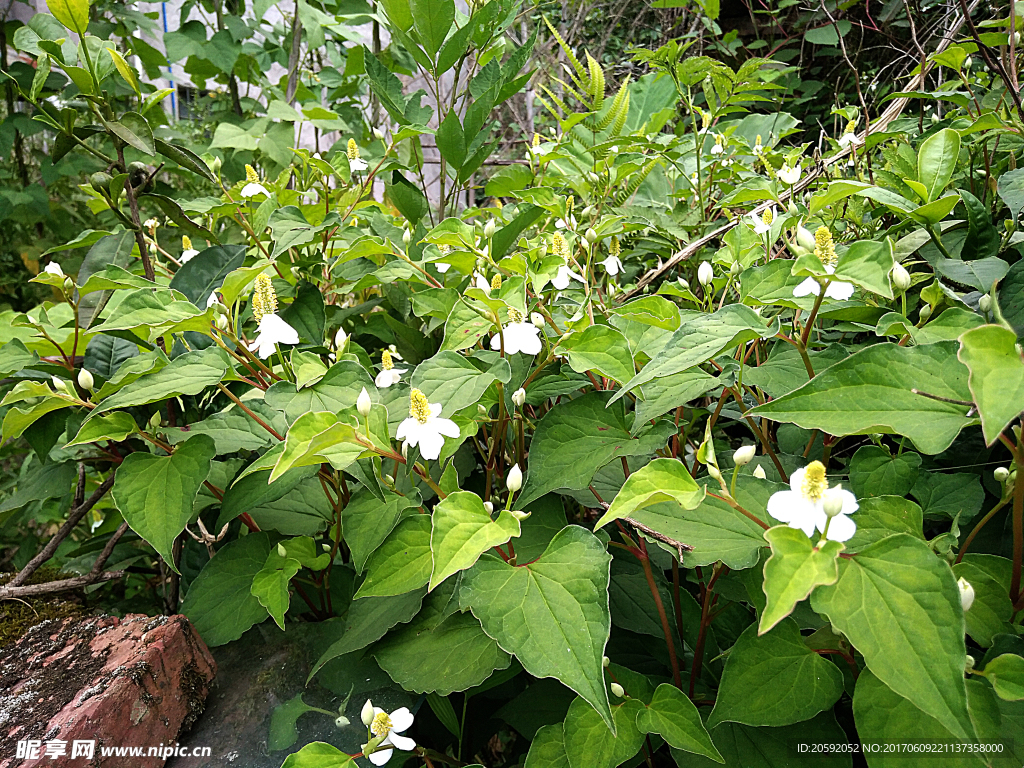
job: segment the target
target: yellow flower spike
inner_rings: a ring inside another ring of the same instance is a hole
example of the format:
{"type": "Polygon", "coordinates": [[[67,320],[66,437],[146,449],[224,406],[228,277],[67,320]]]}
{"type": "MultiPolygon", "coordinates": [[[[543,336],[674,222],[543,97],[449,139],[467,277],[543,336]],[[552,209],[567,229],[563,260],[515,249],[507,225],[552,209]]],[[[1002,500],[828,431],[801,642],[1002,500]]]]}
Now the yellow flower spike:
{"type": "Polygon", "coordinates": [[[541,137],[539,133],[534,133],[532,142],[532,146],[535,148],[539,146],[541,142],[541,137]]]}
{"type": "Polygon", "coordinates": [[[182,249],[186,251],[192,249],[192,243],[190,239],[187,235],[182,235],[182,249]]]}
{"type": "Polygon", "coordinates": [[[816,231],[814,235],[816,245],[814,251],[815,255],[821,262],[825,266],[835,266],[837,260],[832,233],[827,227],[821,226],[816,231]]]}
{"type": "Polygon", "coordinates": [[[371,733],[376,737],[385,737],[389,734],[393,727],[392,722],[388,714],[382,711],[374,716],[370,726],[371,733]]]}
{"type": "Polygon", "coordinates": [[[556,255],[562,256],[564,259],[568,254],[568,245],[564,237],[561,233],[556,232],[553,237],[551,246],[554,253],[556,255]]]}
{"type": "Polygon", "coordinates": [[[278,305],[276,294],[272,285],[271,279],[266,274],[259,274],[256,279],[251,304],[253,314],[258,323],[264,316],[275,313],[278,305]]]}
{"type": "Polygon", "coordinates": [[[251,165],[247,164],[245,166],[246,175],[246,179],[247,183],[259,183],[260,180],[258,175],[254,168],[251,165]]]}
{"type": "Polygon", "coordinates": [[[430,416],[430,405],[425,395],[419,389],[413,388],[410,393],[410,417],[414,419],[421,424],[426,424],[430,416]]]}
{"type": "Polygon", "coordinates": [[[389,350],[386,349],[382,351],[382,368],[385,370],[392,370],[394,367],[394,365],[391,353],[389,350]]]}
{"type": "Polygon", "coordinates": [[[762,216],[762,220],[765,225],[770,226],[773,220],[773,212],[771,208],[764,209],[762,216]]]}
{"type": "Polygon", "coordinates": [[[349,160],[359,159],[360,155],[359,149],[354,139],[350,138],[347,143],[347,156],[349,160]]]}
{"type": "Polygon", "coordinates": [[[502,283],[502,278],[500,274],[496,274],[491,281],[491,290],[500,290],[502,283]]]}
{"type": "Polygon", "coordinates": [[[523,316],[516,308],[509,307],[507,311],[509,323],[519,323],[523,322],[523,316]]]}
{"type": "Polygon", "coordinates": [[[850,120],[847,124],[845,132],[848,133],[855,133],[857,124],[857,120],[850,120]]]}
{"type": "Polygon", "coordinates": [[[575,201],[574,200],[574,196],[571,195],[566,198],[566,217],[572,216],[574,208],[575,201]]]}
{"type": "Polygon", "coordinates": [[[615,257],[619,257],[621,253],[621,245],[619,240],[617,236],[613,236],[611,240],[610,247],[610,254],[615,257]]]}
{"type": "Polygon", "coordinates": [[[825,466],[820,461],[814,460],[806,468],[801,489],[803,496],[809,500],[816,502],[821,499],[828,488],[825,466]]]}

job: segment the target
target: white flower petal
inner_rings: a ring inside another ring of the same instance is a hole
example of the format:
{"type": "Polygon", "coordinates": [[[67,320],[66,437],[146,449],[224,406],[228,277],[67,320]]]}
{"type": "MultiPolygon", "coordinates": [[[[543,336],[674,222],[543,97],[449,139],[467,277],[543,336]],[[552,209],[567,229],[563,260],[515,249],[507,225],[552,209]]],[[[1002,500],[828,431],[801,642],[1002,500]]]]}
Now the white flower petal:
{"type": "Polygon", "coordinates": [[[408,417],[401,422],[396,432],[396,440],[409,440],[413,446],[416,444],[416,440],[417,428],[419,424],[418,420],[413,417],[408,417]]]}
{"type": "Polygon", "coordinates": [[[181,264],[185,264],[197,255],[198,255],[199,251],[195,249],[186,249],[180,254],[179,260],[181,264]]]}
{"type": "Polygon", "coordinates": [[[794,491],[778,491],[769,498],[766,509],[769,515],[781,522],[788,523],[794,518],[794,511],[798,505],[803,503],[803,500],[799,493],[794,491]]]}
{"type": "Polygon", "coordinates": [[[447,263],[443,262],[435,262],[434,265],[437,270],[440,274],[444,274],[450,269],[451,265],[447,263]]]}
{"type": "Polygon", "coordinates": [[[460,430],[458,426],[454,421],[444,418],[434,418],[428,423],[440,434],[452,438],[460,438],[460,430]]]}
{"type": "Polygon", "coordinates": [[[395,381],[391,370],[381,370],[376,376],[374,382],[378,388],[387,388],[391,386],[395,383],[395,381]]]}
{"type": "Polygon", "coordinates": [[[806,467],[801,467],[794,471],[790,476],[790,487],[793,492],[800,494],[802,488],[804,476],[806,472],[806,467]]]}
{"type": "Polygon", "coordinates": [[[373,765],[378,766],[383,766],[388,762],[393,754],[394,749],[386,749],[371,753],[368,758],[373,765]]]}
{"type": "Polygon", "coordinates": [[[845,282],[833,282],[826,288],[825,297],[837,300],[847,300],[853,295],[855,288],[853,284],[845,282]]]}
{"type": "Polygon", "coordinates": [[[556,277],[552,279],[552,285],[558,290],[564,290],[568,287],[570,270],[567,266],[560,266],[556,277]]]}
{"type": "Polygon", "coordinates": [[[389,740],[397,749],[408,752],[413,751],[416,747],[416,742],[411,738],[397,734],[393,731],[389,736],[389,740]]]}
{"type": "Polygon", "coordinates": [[[799,297],[813,295],[817,296],[820,292],[820,286],[814,278],[808,277],[796,287],[793,290],[793,297],[799,297]]]}
{"type": "Polygon", "coordinates": [[[827,538],[832,541],[843,542],[848,541],[855,533],[857,528],[856,523],[844,513],[832,518],[828,526],[827,538]]]}
{"type": "MultiPolygon", "coordinates": [[[[392,734],[395,732],[401,733],[408,729],[414,723],[414,717],[407,707],[401,707],[390,714],[390,718],[392,723],[392,734]]],[[[405,749],[394,741],[393,735],[389,738],[401,749],[405,749]]]]}
{"type": "Polygon", "coordinates": [[[368,165],[366,161],[360,158],[349,159],[349,166],[351,171],[362,171],[367,169],[368,165]]]}
{"type": "Polygon", "coordinates": [[[430,415],[431,419],[433,419],[440,416],[442,412],[443,408],[442,404],[438,403],[428,404],[430,409],[430,415]]]}
{"type": "Polygon", "coordinates": [[[444,439],[438,432],[431,429],[424,429],[419,436],[418,446],[421,454],[425,459],[432,460],[436,460],[439,456],[444,444],[444,439]]]}

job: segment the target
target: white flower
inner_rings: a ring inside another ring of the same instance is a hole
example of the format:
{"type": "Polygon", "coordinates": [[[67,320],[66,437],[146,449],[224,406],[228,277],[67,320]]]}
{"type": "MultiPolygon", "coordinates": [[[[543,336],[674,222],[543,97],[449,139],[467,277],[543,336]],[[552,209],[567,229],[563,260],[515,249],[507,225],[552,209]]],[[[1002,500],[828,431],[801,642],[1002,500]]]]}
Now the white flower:
{"type": "Polygon", "coordinates": [[[523,406],[526,400],[526,392],[524,388],[519,388],[512,394],[511,398],[515,405],[519,407],[523,406]]]}
{"type": "Polygon", "coordinates": [[[434,262],[434,266],[440,274],[444,274],[450,269],[451,265],[447,263],[443,262],[434,262]]]}
{"type": "Polygon", "coordinates": [[[701,264],[698,269],[698,280],[702,286],[706,286],[712,282],[714,278],[714,269],[710,262],[701,262],[701,264]]]}
{"type": "Polygon", "coordinates": [[[268,197],[271,195],[264,186],[257,182],[249,182],[241,189],[241,196],[244,198],[249,199],[261,194],[268,197]]]}
{"type": "Polygon", "coordinates": [[[844,542],[850,539],[856,531],[856,524],[847,516],[858,510],[858,504],[854,495],[839,486],[829,489],[825,468],[819,461],[813,461],[808,465],[795,471],[790,477],[791,490],[775,492],[768,501],[767,510],[770,515],[793,528],[803,530],[808,537],[812,537],[816,529],[824,534],[826,530],[828,540],[844,542]],[[825,510],[826,503],[831,507],[839,506],[831,520],[825,510]]]}
{"type": "Polygon", "coordinates": [[[841,148],[844,148],[851,145],[856,146],[859,144],[856,134],[850,131],[847,131],[839,138],[838,143],[841,148]]]}
{"type": "Polygon", "coordinates": [[[719,135],[715,135],[716,143],[711,147],[710,152],[711,155],[720,155],[724,153],[725,148],[719,135]]]}
{"type": "Polygon", "coordinates": [[[560,229],[576,230],[578,223],[574,215],[570,213],[568,219],[560,218],[556,220],[556,226],[560,229]]]}
{"type": "Polygon", "coordinates": [[[902,293],[909,289],[911,285],[911,277],[909,272],[897,261],[894,265],[891,273],[893,286],[902,293]]]}
{"type": "Polygon", "coordinates": [[[621,260],[618,256],[610,255],[600,263],[610,275],[615,276],[624,268],[621,260]]]}
{"type": "Polygon", "coordinates": [[[91,392],[94,388],[95,383],[94,378],[89,370],[83,367],[79,372],[77,379],[79,386],[86,390],[91,392]]]}
{"type": "Polygon", "coordinates": [[[567,264],[559,267],[557,275],[552,281],[552,285],[558,290],[565,290],[569,286],[571,278],[585,284],[586,280],[583,276],[575,272],[567,264]]]}
{"type": "Polygon", "coordinates": [[[544,318],[539,312],[534,312],[530,314],[531,323],[538,328],[543,328],[546,322],[544,318]]]}
{"type": "Polygon", "coordinates": [[[799,180],[801,176],[801,167],[798,162],[795,167],[790,167],[787,162],[778,170],[778,176],[786,185],[791,186],[796,184],[799,180]]]}
{"type": "Polygon", "coordinates": [[[265,360],[276,352],[276,344],[299,344],[299,333],[280,317],[271,311],[261,317],[256,327],[256,340],[249,344],[249,350],[254,352],[258,350],[260,359],[265,360]]]}
{"type": "MultiPolygon", "coordinates": [[[[825,292],[825,297],[838,300],[846,300],[850,298],[854,292],[854,286],[850,283],[835,281],[829,284],[825,292]]],[[[800,297],[808,295],[819,295],[821,290],[820,285],[814,277],[808,277],[793,290],[794,297],[800,297]]],[[[830,275],[834,273],[835,268],[829,265],[825,265],[825,270],[830,275]]]]}
{"type": "Polygon", "coordinates": [[[335,335],[334,340],[334,345],[336,349],[342,349],[345,345],[348,337],[342,326],[339,328],[335,335]]]}
{"type": "Polygon", "coordinates": [[[973,604],[975,597],[975,591],[972,585],[965,579],[962,576],[957,583],[959,590],[962,607],[965,612],[969,610],[973,604]]]}
{"type": "Polygon", "coordinates": [[[757,465],[751,474],[755,477],[762,480],[766,479],[766,475],[765,471],[761,465],[757,465]]]}
{"type": "Polygon", "coordinates": [[[487,280],[485,276],[478,272],[474,272],[474,286],[485,293],[489,295],[491,290],[490,282],[487,280]]]}
{"type": "Polygon", "coordinates": [[[417,747],[414,740],[400,734],[412,726],[414,718],[408,708],[402,707],[388,714],[383,709],[373,707],[374,715],[368,727],[372,737],[384,737],[380,744],[383,748],[368,755],[370,762],[376,766],[383,766],[389,761],[395,748],[404,751],[411,752],[417,747]]]}
{"type": "Polygon", "coordinates": [[[771,225],[775,217],[776,212],[774,206],[770,206],[760,215],[753,211],[747,215],[748,223],[757,235],[762,235],[771,231],[771,225]]]}
{"type": "Polygon", "coordinates": [[[349,159],[349,166],[351,171],[356,172],[360,172],[366,170],[368,167],[368,163],[364,160],[360,158],[355,158],[353,159],[349,159]]]}
{"type": "Polygon", "coordinates": [[[63,278],[65,275],[62,270],[59,264],[51,261],[52,262],[48,263],[44,269],[44,272],[50,274],[63,278]]]}
{"type": "Polygon", "coordinates": [[[187,249],[182,252],[179,258],[180,264],[185,264],[197,255],[198,255],[199,251],[193,248],[187,249]]]}
{"type": "Polygon", "coordinates": [[[389,350],[382,350],[382,369],[375,378],[375,385],[380,388],[387,388],[398,383],[401,379],[401,374],[408,370],[395,367],[393,361],[394,354],[389,350]]]}
{"type": "Polygon", "coordinates": [[[438,403],[430,404],[419,389],[413,388],[410,394],[410,416],[399,425],[396,435],[397,440],[406,440],[410,446],[414,447],[418,445],[422,456],[428,460],[437,459],[444,444],[444,437],[457,438],[461,435],[458,426],[454,421],[438,417],[443,407],[438,403]]]}
{"type": "Polygon", "coordinates": [[[609,687],[611,692],[615,697],[620,698],[625,698],[625,691],[622,685],[616,682],[612,682],[609,687]]]}
{"type": "Polygon", "coordinates": [[[504,349],[505,354],[516,354],[521,352],[525,354],[534,355],[538,354],[542,348],[542,343],[539,337],[539,329],[531,322],[524,322],[520,313],[512,308],[508,309],[509,322],[502,329],[501,333],[494,335],[491,339],[491,349],[497,351],[504,349]]]}
{"type": "Polygon", "coordinates": [[[299,338],[296,330],[275,313],[267,313],[259,320],[257,338],[248,346],[251,351],[258,350],[258,354],[261,359],[266,359],[276,352],[276,344],[299,344],[299,338]]]}

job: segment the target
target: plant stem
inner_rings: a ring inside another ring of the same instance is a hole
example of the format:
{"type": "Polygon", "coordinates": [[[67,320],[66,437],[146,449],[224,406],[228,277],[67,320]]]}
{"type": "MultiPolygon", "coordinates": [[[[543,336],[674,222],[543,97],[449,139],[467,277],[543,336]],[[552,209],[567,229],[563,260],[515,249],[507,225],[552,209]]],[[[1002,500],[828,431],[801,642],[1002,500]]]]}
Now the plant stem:
{"type": "Polygon", "coordinates": [[[1024,430],[1021,431],[1022,438],[1018,440],[1018,445],[1015,459],[1016,475],[1014,484],[1012,517],[1013,547],[1010,593],[1011,601],[1016,604],[1021,596],[1021,579],[1022,557],[1024,553],[1024,463],[1021,459],[1024,454],[1024,430]]]}
{"type": "Polygon", "coordinates": [[[1003,508],[1009,501],[1008,497],[998,502],[976,525],[964,542],[956,558],[955,563],[959,563],[974,539],[997,512],[1003,508]]]}
{"type": "Polygon", "coordinates": [[[673,681],[677,688],[682,689],[681,677],[674,642],[665,608],[655,581],[645,543],[642,537],[638,537],[641,556],[640,560],[653,598],[660,618],[673,674],[673,681]]]}

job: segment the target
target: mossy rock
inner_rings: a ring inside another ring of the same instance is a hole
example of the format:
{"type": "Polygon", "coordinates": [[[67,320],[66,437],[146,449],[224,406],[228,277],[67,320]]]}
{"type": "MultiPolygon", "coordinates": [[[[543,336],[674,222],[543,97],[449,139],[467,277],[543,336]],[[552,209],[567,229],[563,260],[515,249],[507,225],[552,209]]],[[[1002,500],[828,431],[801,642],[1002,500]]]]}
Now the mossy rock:
{"type": "MultiPolygon", "coordinates": [[[[52,619],[78,618],[86,615],[87,611],[79,602],[55,597],[40,597],[36,598],[10,598],[0,601],[0,649],[12,644],[22,637],[30,628],[44,621],[52,619]]],[[[38,570],[27,580],[26,584],[39,584],[69,577],[57,569],[44,567],[38,570]]],[[[0,573],[0,587],[14,578],[15,573],[0,573]]]]}

